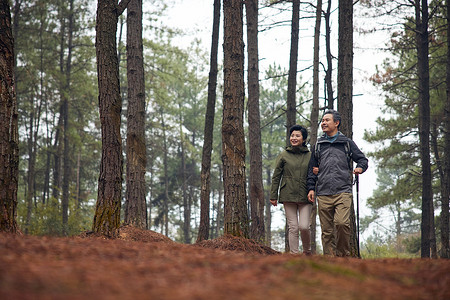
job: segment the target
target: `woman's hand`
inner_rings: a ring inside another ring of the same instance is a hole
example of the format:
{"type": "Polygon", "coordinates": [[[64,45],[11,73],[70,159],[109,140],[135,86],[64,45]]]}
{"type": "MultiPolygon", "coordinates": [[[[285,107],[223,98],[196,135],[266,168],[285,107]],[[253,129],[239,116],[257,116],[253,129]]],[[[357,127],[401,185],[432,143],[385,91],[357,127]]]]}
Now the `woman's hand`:
{"type": "Polygon", "coordinates": [[[274,206],[277,206],[277,199],[270,199],[270,203],[274,206]]]}
{"type": "Polygon", "coordinates": [[[310,190],[307,197],[310,202],[313,203],[314,203],[315,194],[314,190],[310,190]]]}

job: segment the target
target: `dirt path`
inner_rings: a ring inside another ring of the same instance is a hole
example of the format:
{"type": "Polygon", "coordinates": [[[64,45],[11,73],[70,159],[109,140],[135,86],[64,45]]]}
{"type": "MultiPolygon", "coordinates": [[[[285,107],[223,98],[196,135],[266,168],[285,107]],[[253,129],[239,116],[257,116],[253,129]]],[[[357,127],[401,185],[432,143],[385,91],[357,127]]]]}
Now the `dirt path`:
{"type": "Polygon", "coordinates": [[[0,235],[0,299],[450,299],[450,260],[394,259],[366,260],[317,256],[310,257],[281,254],[247,240],[225,237],[197,245],[182,245],[154,232],[128,228],[121,231],[121,239],[111,240],[99,238],[58,238],[0,235]]]}

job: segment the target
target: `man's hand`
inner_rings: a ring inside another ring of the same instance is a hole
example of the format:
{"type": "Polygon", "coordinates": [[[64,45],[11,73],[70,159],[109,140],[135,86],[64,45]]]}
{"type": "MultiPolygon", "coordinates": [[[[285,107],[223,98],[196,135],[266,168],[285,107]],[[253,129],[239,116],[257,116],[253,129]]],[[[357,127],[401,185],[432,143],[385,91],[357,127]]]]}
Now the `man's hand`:
{"type": "Polygon", "coordinates": [[[274,206],[277,206],[277,199],[270,199],[270,203],[274,206]]]}
{"type": "Polygon", "coordinates": [[[315,198],[315,194],[314,190],[310,190],[307,197],[308,197],[308,201],[311,201],[309,202],[314,203],[315,198]]]}
{"type": "Polygon", "coordinates": [[[319,169],[318,167],[313,167],[313,173],[314,175],[318,175],[319,169]]]}
{"type": "Polygon", "coordinates": [[[355,168],[353,172],[353,174],[362,174],[363,172],[362,168],[355,168]]]}

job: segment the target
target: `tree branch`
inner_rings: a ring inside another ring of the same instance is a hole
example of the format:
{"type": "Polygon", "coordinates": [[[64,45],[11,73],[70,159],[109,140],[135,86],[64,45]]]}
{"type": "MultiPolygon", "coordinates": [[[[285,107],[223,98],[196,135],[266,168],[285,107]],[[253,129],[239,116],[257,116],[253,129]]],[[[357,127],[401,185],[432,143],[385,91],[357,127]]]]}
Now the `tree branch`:
{"type": "Polygon", "coordinates": [[[123,15],[122,14],[127,7],[129,3],[132,0],[122,0],[117,6],[117,16],[123,15]]]}

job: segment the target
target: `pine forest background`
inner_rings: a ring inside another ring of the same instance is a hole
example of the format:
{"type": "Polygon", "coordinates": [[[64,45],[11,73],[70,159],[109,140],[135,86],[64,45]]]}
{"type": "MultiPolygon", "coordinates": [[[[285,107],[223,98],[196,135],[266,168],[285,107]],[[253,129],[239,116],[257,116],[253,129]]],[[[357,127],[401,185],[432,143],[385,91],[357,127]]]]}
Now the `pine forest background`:
{"type": "MultiPolygon", "coordinates": [[[[87,0],[60,1],[11,0],[11,8],[16,64],[16,91],[19,114],[20,157],[17,220],[20,230],[27,234],[68,236],[91,230],[96,204],[101,154],[101,144],[95,39],[96,4],[87,0]]],[[[176,41],[193,35],[189,28],[172,28],[163,21],[170,18],[168,6],[178,4],[159,0],[143,1],[143,39],[145,86],[145,130],[147,167],[145,175],[145,196],[147,208],[147,227],[182,243],[194,243],[199,229],[200,215],[200,177],[208,88],[209,54],[208,41],[193,38],[183,46],[176,41]]],[[[387,37],[378,47],[386,59],[378,64],[374,74],[367,74],[366,84],[371,84],[380,94],[377,111],[354,111],[359,120],[369,114],[379,114],[375,127],[365,132],[364,139],[372,150],[364,149],[370,160],[369,167],[378,174],[368,179],[376,184],[372,196],[366,199],[366,216],[361,219],[361,231],[367,230],[362,245],[363,257],[390,256],[420,256],[422,176],[419,140],[417,58],[414,30],[415,14],[410,1],[365,0],[354,3],[354,30],[368,37],[381,33],[387,37]]],[[[446,64],[448,53],[447,27],[448,19],[445,1],[429,1],[429,19],[430,143],[434,223],[433,235],[440,250],[442,197],[445,193],[443,164],[450,156],[444,145],[446,135],[445,122],[449,112],[444,109],[447,101],[446,86],[446,64]]],[[[288,81],[288,58],[280,57],[280,62],[267,64],[262,60],[259,72],[263,185],[267,203],[274,160],[286,143],[286,104],[288,81]]],[[[219,62],[218,82],[211,164],[210,225],[209,239],[223,235],[224,223],[221,140],[223,72],[219,62]]],[[[310,118],[312,103],[312,48],[309,54],[299,53],[299,63],[307,66],[298,70],[296,97],[297,122],[311,128],[310,118]]],[[[291,1],[260,1],[259,33],[281,28],[290,33],[291,1]]],[[[126,143],[127,108],[126,13],[119,17],[117,33],[121,96],[123,100],[121,130],[124,150],[126,143]]],[[[335,3],[323,2],[323,27],[331,20],[331,36],[321,31],[321,50],[325,51],[327,38],[334,52],[337,36],[337,11],[335,3]]],[[[301,27],[299,41],[311,39],[314,34],[315,3],[302,2],[300,8],[301,27]]],[[[279,250],[284,246],[284,226],[271,226],[271,210],[265,208],[266,243],[279,250]]],[[[324,85],[325,72],[332,62],[337,66],[337,50],[328,62],[325,54],[320,56],[320,108],[327,106],[324,85]]],[[[244,125],[248,139],[247,103],[244,125]]],[[[125,196],[124,192],[121,215],[123,221],[125,196]]],[[[337,79],[331,79],[331,83],[336,90],[337,79]]],[[[212,15],[213,9],[211,0],[208,9],[212,15]]],[[[124,169],[128,159],[124,152],[124,169]]],[[[250,169],[247,155],[246,170],[250,169]]],[[[355,78],[359,83],[365,79],[355,78]]]]}

